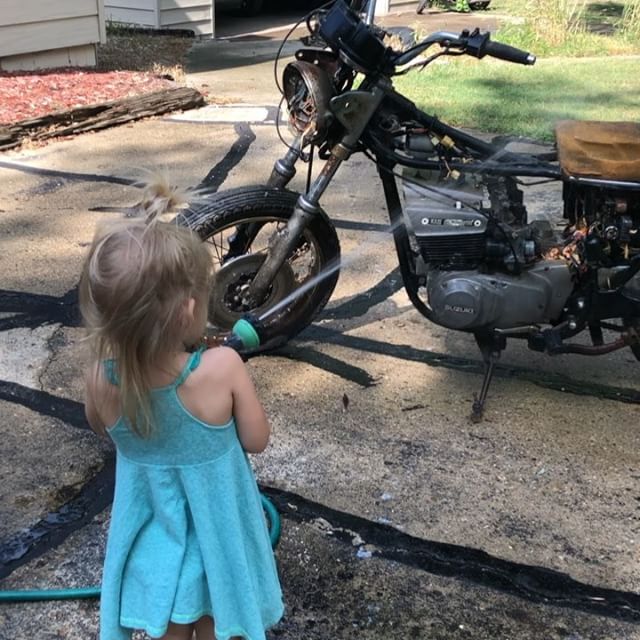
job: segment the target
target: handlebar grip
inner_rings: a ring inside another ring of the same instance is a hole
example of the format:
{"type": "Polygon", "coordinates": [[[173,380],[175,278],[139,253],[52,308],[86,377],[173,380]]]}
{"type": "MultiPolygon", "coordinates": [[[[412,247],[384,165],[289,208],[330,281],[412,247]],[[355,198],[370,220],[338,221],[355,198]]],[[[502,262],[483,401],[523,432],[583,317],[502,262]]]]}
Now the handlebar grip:
{"type": "Polygon", "coordinates": [[[533,65],[536,61],[536,56],[530,53],[499,42],[489,41],[485,43],[483,54],[510,62],[526,65],[533,65]]]}

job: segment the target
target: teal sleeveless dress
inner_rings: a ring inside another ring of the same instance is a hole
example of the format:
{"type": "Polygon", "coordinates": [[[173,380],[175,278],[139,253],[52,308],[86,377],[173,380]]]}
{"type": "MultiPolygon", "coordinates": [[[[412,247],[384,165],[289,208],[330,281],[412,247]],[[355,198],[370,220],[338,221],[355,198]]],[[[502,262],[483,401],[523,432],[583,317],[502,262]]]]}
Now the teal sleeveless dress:
{"type": "MultiPolygon", "coordinates": [[[[282,595],[260,496],[251,466],[238,438],[234,420],[223,426],[207,425],[189,413],[178,397],[177,388],[198,365],[201,355],[200,351],[193,353],[184,370],[172,385],[151,390],[155,434],[149,439],[141,439],[132,432],[122,417],[108,431],[117,448],[115,492],[103,574],[100,620],[100,640],[122,640],[130,638],[133,629],[144,629],[151,638],[165,634],[169,622],[192,623],[205,614],[214,617],[216,640],[226,640],[235,636],[250,640],[265,640],[265,629],[277,623],[283,614],[282,595]]],[[[118,384],[114,361],[106,361],[105,368],[110,383],[118,384]]]]}

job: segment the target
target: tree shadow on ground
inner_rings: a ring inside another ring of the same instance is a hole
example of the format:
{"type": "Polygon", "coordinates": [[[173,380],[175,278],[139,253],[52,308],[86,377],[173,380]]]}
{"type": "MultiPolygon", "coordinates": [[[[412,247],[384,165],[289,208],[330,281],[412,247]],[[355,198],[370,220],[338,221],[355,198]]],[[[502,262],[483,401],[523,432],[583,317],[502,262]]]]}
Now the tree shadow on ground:
{"type": "Polygon", "coordinates": [[[599,2],[590,2],[585,5],[585,24],[589,32],[604,35],[612,35],[618,32],[619,30],[624,9],[624,4],[620,2],[613,2],[601,1],[599,2]]]}

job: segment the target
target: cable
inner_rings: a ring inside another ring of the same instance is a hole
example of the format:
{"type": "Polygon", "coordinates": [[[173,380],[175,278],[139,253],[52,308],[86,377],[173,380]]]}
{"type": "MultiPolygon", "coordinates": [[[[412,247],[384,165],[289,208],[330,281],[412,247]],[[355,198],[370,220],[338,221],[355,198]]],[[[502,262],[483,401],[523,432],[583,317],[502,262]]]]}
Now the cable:
{"type": "MultiPolygon", "coordinates": [[[[97,586],[60,589],[45,589],[0,591],[0,603],[44,601],[99,598],[101,594],[101,587],[97,586]]],[[[260,494],[262,505],[269,522],[269,535],[272,548],[275,549],[279,541],[281,533],[281,520],[277,510],[273,504],[264,494],[260,494]]]]}
{"type": "Polygon", "coordinates": [[[326,8],[334,4],[337,0],[331,0],[305,15],[297,22],[294,25],[285,36],[279,46],[274,62],[274,77],[275,83],[281,95],[284,95],[284,90],[280,84],[278,72],[277,70],[280,57],[284,46],[293,32],[304,22],[309,26],[309,19],[314,15],[322,11],[326,8]]]}
{"type": "Polygon", "coordinates": [[[276,130],[278,136],[282,143],[290,150],[294,149],[284,138],[281,132],[280,125],[280,115],[282,111],[282,106],[286,98],[283,94],[278,105],[277,113],[275,118],[275,122],[276,130]]]}

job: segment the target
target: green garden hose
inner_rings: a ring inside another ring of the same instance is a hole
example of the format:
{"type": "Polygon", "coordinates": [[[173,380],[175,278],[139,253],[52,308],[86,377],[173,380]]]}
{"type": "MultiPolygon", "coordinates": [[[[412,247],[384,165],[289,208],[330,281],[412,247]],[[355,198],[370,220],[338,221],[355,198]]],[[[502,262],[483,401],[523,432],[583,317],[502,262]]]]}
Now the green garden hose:
{"type": "MultiPolygon", "coordinates": [[[[13,602],[24,602],[54,600],[63,600],[96,598],[100,597],[101,589],[98,585],[94,587],[89,587],[58,589],[25,590],[9,591],[0,591],[0,603],[13,602]]],[[[271,501],[262,494],[261,495],[262,504],[269,522],[269,532],[271,544],[274,549],[277,545],[280,537],[281,529],[281,524],[279,515],[275,507],[271,501]]]]}

